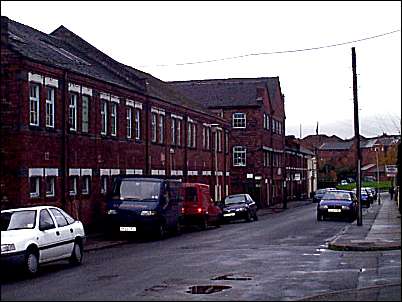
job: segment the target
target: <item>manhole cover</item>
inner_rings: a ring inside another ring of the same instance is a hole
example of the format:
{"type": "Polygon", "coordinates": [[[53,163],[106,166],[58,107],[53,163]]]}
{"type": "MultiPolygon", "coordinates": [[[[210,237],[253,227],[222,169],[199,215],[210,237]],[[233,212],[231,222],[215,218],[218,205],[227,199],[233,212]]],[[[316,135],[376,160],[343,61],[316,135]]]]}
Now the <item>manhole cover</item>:
{"type": "Polygon", "coordinates": [[[252,280],[252,278],[247,276],[243,276],[227,275],[222,275],[224,276],[220,276],[210,279],[213,280],[237,280],[241,281],[252,280]]]}
{"type": "Polygon", "coordinates": [[[215,285],[204,285],[200,286],[191,286],[187,292],[187,293],[196,294],[209,294],[225,290],[231,288],[231,286],[215,285]]]}

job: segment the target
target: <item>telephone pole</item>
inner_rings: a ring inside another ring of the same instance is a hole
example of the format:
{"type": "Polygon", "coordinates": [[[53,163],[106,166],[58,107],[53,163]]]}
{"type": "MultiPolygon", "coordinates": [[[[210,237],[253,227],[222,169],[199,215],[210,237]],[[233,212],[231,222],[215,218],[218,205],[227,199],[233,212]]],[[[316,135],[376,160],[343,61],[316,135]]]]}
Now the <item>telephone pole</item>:
{"type": "Polygon", "coordinates": [[[362,225],[362,216],[361,193],[361,159],[362,159],[360,147],[359,121],[358,114],[358,107],[357,86],[356,63],[356,58],[355,47],[352,47],[352,59],[353,81],[353,89],[354,111],[354,128],[355,132],[356,152],[356,163],[357,171],[356,188],[356,192],[358,203],[358,210],[357,225],[360,226],[362,225]]]}

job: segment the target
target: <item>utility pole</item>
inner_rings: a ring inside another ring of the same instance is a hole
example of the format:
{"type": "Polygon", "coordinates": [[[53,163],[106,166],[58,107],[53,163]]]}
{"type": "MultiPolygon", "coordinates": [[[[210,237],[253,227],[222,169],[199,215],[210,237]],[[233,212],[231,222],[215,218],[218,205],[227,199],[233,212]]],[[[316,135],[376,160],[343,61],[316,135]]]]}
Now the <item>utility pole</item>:
{"type": "Polygon", "coordinates": [[[359,127],[358,108],[357,86],[356,63],[356,58],[355,47],[352,47],[352,59],[353,81],[353,89],[354,111],[354,128],[355,132],[356,150],[356,161],[357,171],[356,188],[356,192],[358,203],[358,210],[357,225],[362,227],[362,216],[361,193],[361,162],[362,156],[361,158],[360,141],[359,127]]]}

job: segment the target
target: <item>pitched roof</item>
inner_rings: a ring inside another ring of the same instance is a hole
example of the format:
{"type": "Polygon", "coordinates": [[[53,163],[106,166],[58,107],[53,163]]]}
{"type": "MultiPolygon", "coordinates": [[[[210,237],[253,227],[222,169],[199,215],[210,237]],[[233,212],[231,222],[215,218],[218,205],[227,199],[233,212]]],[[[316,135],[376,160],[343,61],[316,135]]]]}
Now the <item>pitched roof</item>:
{"type": "Polygon", "coordinates": [[[341,142],[327,142],[322,144],[319,148],[319,150],[329,150],[327,151],[334,150],[348,150],[352,147],[353,143],[353,141],[345,141],[341,142]]]}
{"type": "MultiPolygon", "coordinates": [[[[8,45],[15,51],[24,57],[44,64],[69,70],[88,77],[97,79],[123,87],[131,90],[140,91],[145,91],[145,84],[139,79],[127,78],[121,73],[108,67],[108,64],[101,64],[97,58],[91,57],[86,54],[85,49],[80,50],[61,39],[54,35],[49,35],[37,30],[2,16],[2,25],[7,22],[8,41],[8,45]]],[[[65,27],[59,27],[60,31],[65,27]]]]}
{"type": "Polygon", "coordinates": [[[184,94],[195,99],[200,100],[203,105],[208,108],[236,107],[247,106],[261,106],[257,101],[257,88],[267,88],[271,101],[275,98],[280,90],[278,78],[239,78],[217,79],[183,81],[176,81],[168,82],[170,85],[184,94]]]}

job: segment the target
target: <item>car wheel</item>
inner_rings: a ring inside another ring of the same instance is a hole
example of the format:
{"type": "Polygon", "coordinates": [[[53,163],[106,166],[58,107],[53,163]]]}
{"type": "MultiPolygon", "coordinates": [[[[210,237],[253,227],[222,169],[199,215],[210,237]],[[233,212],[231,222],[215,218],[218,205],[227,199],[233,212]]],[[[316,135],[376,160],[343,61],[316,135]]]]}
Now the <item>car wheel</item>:
{"type": "Polygon", "coordinates": [[[322,221],[323,220],[323,216],[321,214],[317,213],[317,221],[322,221]]]}
{"type": "Polygon", "coordinates": [[[165,238],[166,236],[166,224],[164,222],[160,222],[158,226],[157,234],[155,235],[157,235],[157,239],[161,240],[165,238]]]}
{"type": "Polygon", "coordinates": [[[82,244],[81,244],[78,242],[74,242],[74,245],[73,250],[71,256],[69,260],[72,265],[79,265],[82,263],[83,257],[83,251],[82,244]]]}
{"type": "Polygon", "coordinates": [[[253,221],[258,221],[258,217],[257,213],[255,213],[253,219],[255,220],[253,221]]]}
{"type": "Polygon", "coordinates": [[[206,216],[204,216],[201,223],[201,228],[202,230],[206,230],[208,227],[209,226],[208,221],[208,217],[206,216]]]}
{"type": "Polygon", "coordinates": [[[39,256],[37,252],[33,250],[28,250],[26,254],[25,261],[25,271],[29,276],[33,276],[37,274],[39,267],[39,256]]]}
{"type": "Polygon", "coordinates": [[[251,214],[248,210],[247,215],[245,219],[247,222],[251,222],[251,214]]]}

